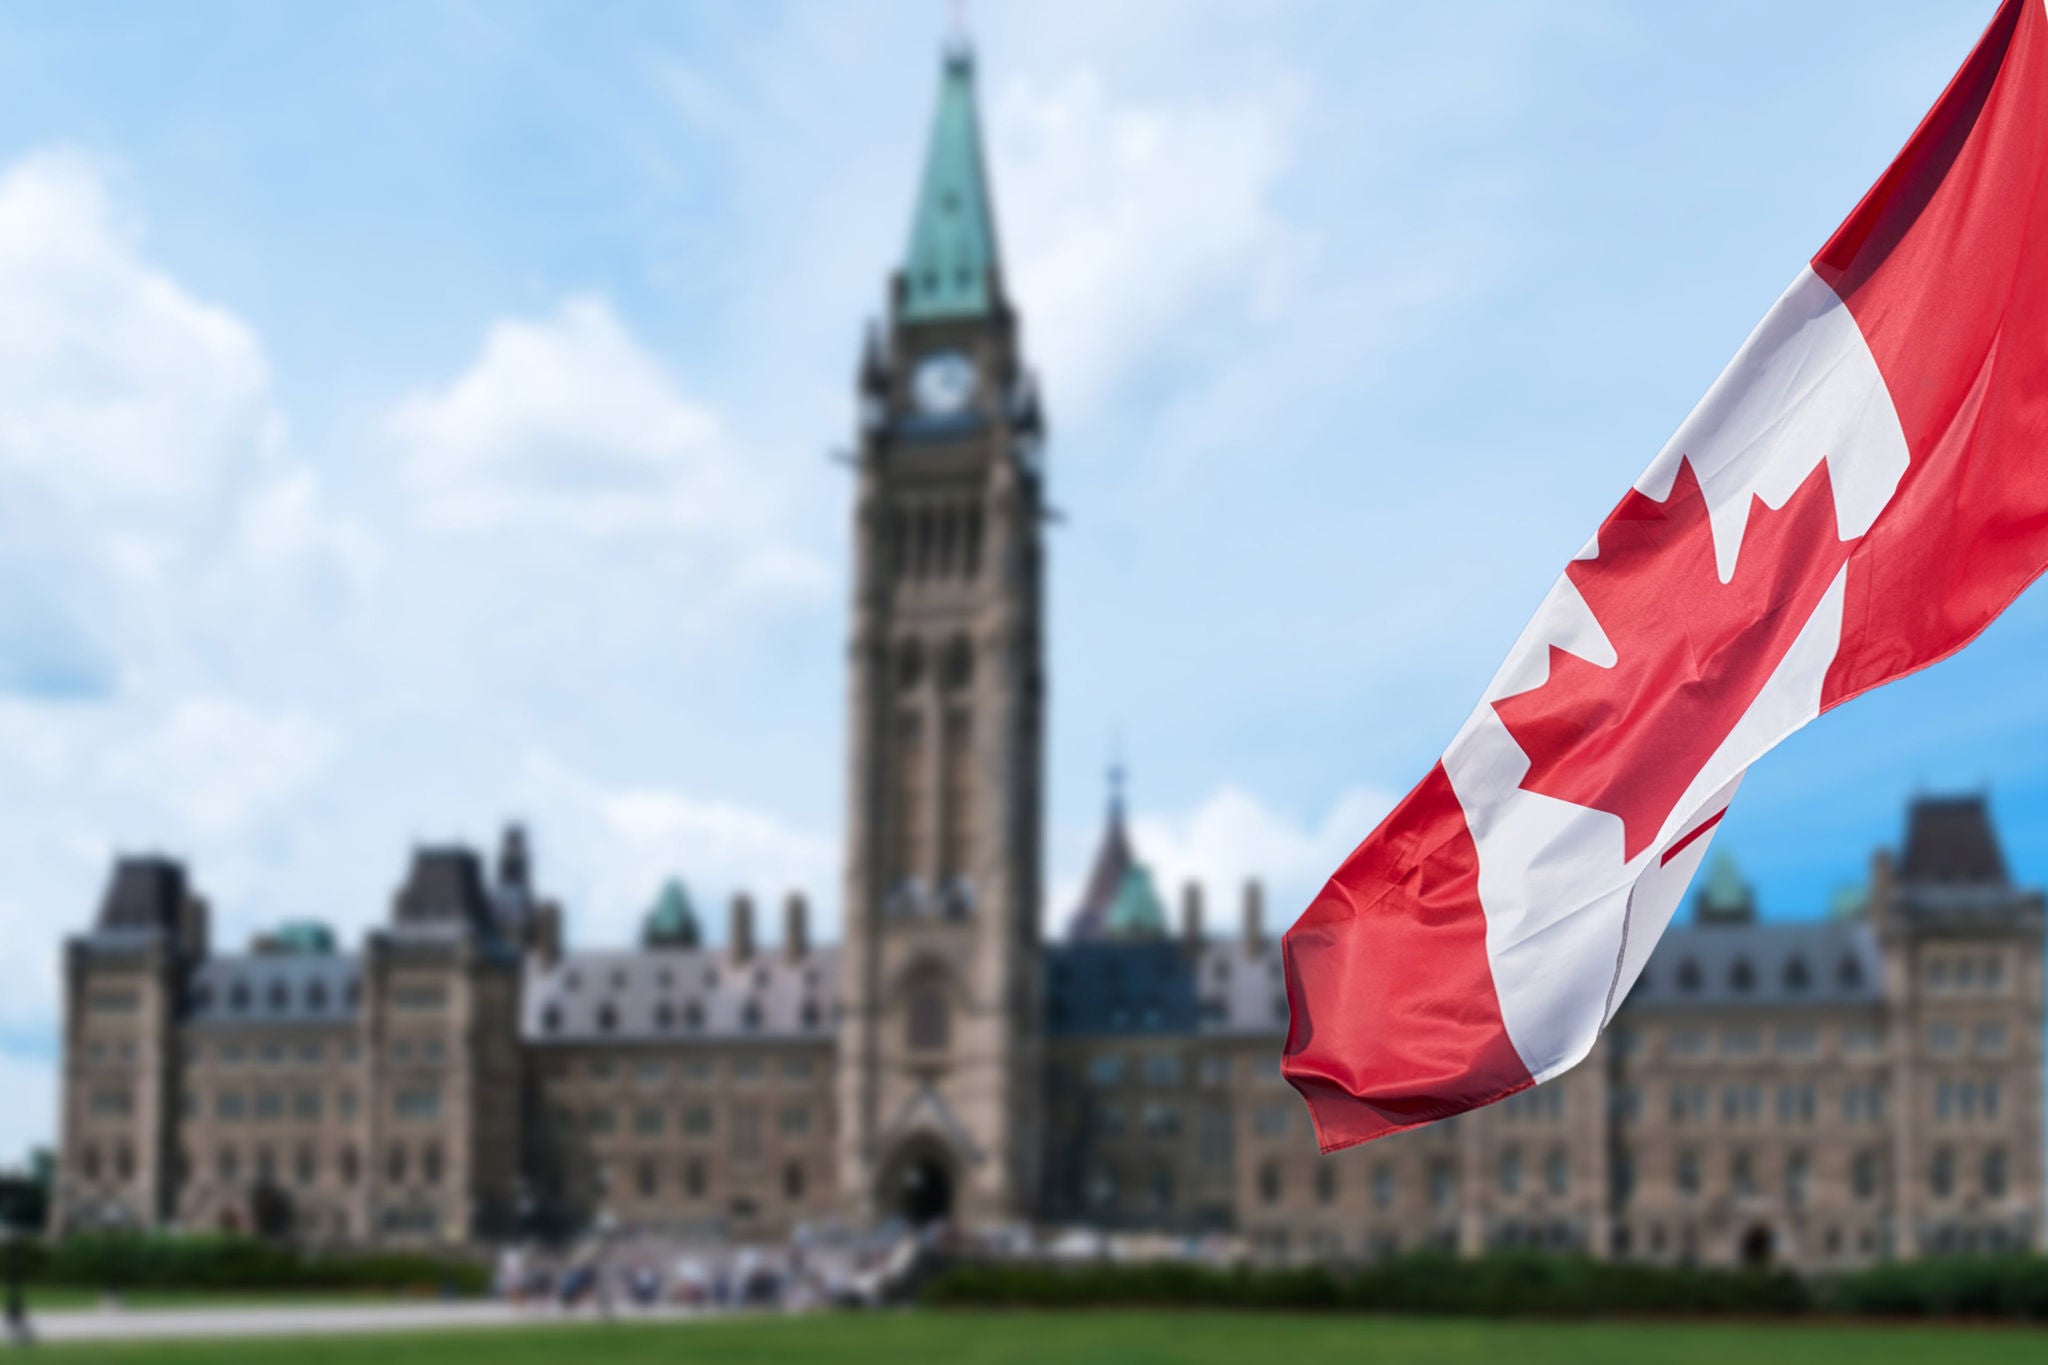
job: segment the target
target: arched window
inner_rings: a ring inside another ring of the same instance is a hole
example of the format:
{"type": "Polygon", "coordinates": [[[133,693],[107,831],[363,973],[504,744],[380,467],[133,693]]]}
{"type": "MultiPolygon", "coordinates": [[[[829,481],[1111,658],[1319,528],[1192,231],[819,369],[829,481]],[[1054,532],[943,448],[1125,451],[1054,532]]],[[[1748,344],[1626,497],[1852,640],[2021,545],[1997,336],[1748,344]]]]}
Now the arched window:
{"type": "Polygon", "coordinates": [[[973,647],[966,634],[957,634],[947,642],[941,669],[941,682],[946,689],[955,691],[964,689],[971,683],[973,674],[973,647]]]}
{"type": "Polygon", "coordinates": [[[316,980],[309,983],[306,990],[306,1006],[310,1012],[324,1012],[328,1003],[328,993],[324,982],[316,980]]]}
{"type": "Polygon", "coordinates": [[[289,997],[287,988],[282,981],[276,981],[271,984],[268,991],[268,1006],[272,1012],[281,1013],[288,1009],[289,997]]]}
{"type": "Polygon", "coordinates": [[[655,1026],[659,1031],[666,1032],[673,1030],[675,1020],[674,1007],[669,1003],[665,1001],[657,1005],[654,1015],[655,1026]]]}
{"type": "Polygon", "coordinates": [[[1936,1150],[1930,1163],[1929,1178],[1930,1191],[1937,1198],[1948,1198],[1953,1194],[1955,1181],[1954,1154],[1950,1148],[1942,1147],[1936,1150]]]}
{"type": "Polygon", "coordinates": [[[1795,956],[1786,963],[1783,975],[1784,988],[1789,992],[1802,993],[1808,989],[1811,983],[1810,971],[1804,958],[1795,956]]]}
{"type": "Polygon", "coordinates": [[[1853,1193],[1857,1199],[1866,1201],[1876,1197],[1880,1181],[1879,1153],[1874,1150],[1866,1150],[1856,1153],[1852,1163],[1851,1179],[1853,1193]]]}
{"type": "Polygon", "coordinates": [[[806,1030],[816,1029],[821,1023],[821,1013],[815,1000],[806,999],[802,1004],[800,1014],[802,1027],[806,1030]]]}
{"type": "Polygon", "coordinates": [[[2006,1154],[2003,1148],[1994,1147],[1986,1152],[1983,1159],[1981,1178],[1983,1193],[1989,1198],[1997,1199],[2006,1196],[2008,1183],[2006,1154]]]}
{"type": "Polygon", "coordinates": [[[239,1013],[248,1010],[251,1000],[250,990],[246,982],[237,980],[229,989],[228,1001],[231,1011],[239,1013]]]}
{"type": "Polygon", "coordinates": [[[696,1032],[702,1030],[704,1019],[702,1004],[694,999],[686,1002],[683,1015],[685,1028],[689,1031],[696,1032]]]}
{"type": "Polygon", "coordinates": [[[1862,965],[1855,956],[1844,956],[1837,965],[1836,978],[1838,987],[1846,991],[1856,990],[1861,987],[1864,977],[1862,965]]]}
{"type": "Polygon", "coordinates": [[[597,1012],[597,1024],[600,1031],[607,1033],[615,1031],[617,1026],[617,1015],[616,1008],[609,1000],[601,1004],[597,1012]]]}
{"type": "Polygon", "coordinates": [[[744,1003],[741,1013],[741,1026],[743,1031],[751,1033],[760,1031],[763,1020],[761,1005],[755,1000],[750,998],[744,1003]]]}
{"type": "Polygon", "coordinates": [[[542,1025],[544,1032],[552,1035],[558,1033],[562,1026],[562,1014],[559,1006],[551,1003],[544,1008],[542,1018],[542,1025]]]}
{"type": "Polygon", "coordinates": [[[938,981],[927,981],[916,986],[910,993],[907,1016],[907,1042],[914,1050],[933,1051],[946,1049],[950,1042],[950,1011],[943,987],[938,981]]]}
{"type": "Polygon", "coordinates": [[[1740,994],[1750,993],[1755,987],[1755,975],[1753,967],[1746,958],[1738,958],[1732,966],[1730,974],[1730,986],[1733,991],[1740,994]]]}
{"type": "Polygon", "coordinates": [[[1689,958],[1681,962],[1677,971],[1677,984],[1680,991],[1690,994],[1699,991],[1701,984],[1701,973],[1698,964],[1689,958]]]}

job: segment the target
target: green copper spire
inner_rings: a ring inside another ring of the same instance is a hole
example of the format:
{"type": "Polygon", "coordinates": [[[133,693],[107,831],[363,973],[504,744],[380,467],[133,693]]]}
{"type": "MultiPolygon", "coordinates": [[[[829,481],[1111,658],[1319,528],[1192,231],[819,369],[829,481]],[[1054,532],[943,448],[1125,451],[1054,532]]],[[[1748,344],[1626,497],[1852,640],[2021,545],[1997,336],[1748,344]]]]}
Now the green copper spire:
{"type": "Polygon", "coordinates": [[[653,907],[648,912],[643,923],[643,943],[649,947],[695,948],[701,944],[701,931],[690,899],[680,880],[671,877],[663,886],[653,907]]]}
{"type": "Polygon", "coordinates": [[[1739,866],[1731,853],[1721,850],[1714,855],[1698,892],[1696,919],[1704,923],[1747,923],[1755,920],[1755,903],[1752,889],[1742,876],[1739,866]]]}
{"type": "Polygon", "coordinates": [[[1141,864],[1133,864],[1126,870],[1105,920],[1105,936],[1116,938],[1155,938],[1166,933],[1166,917],[1148,870],[1141,864]]]}
{"type": "Polygon", "coordinates": [[[985,172],[975,98],[972,54],[961,46],[947,53],[944,61],[940,94],[904,267],[900,315],[905,321],[980,316],[991,312],[994,302],[990,276],[998,258],[993,213],[985,172]]]}

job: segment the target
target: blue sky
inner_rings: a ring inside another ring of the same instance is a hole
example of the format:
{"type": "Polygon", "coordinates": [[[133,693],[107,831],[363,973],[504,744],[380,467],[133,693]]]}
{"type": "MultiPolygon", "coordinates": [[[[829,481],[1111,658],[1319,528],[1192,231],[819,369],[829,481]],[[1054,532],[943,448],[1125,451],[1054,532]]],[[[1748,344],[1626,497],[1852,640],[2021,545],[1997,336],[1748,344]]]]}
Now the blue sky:
{"type": "MultiPolygon", "coordinates": [[[[113,851],[160,848],[191,858],[225,946],[282,917],[316,915],[353,930],[380,918],[414,841],[489,838],[503,817],[524,816],[580,942],[618,941],[671,870],[708,900],[799,885],[836,912],[847,483],[828,453],[850,441],[856,341],[904,241],[945,16],[938,0],[899,4],[55,6],[0,12],[0,774],[1,1086],[32,1098],[0,1117],[0,1153],[49,1135],[59,938],[87,921],[113,851]]],[[[1062,918],[1098,828],[1111,743],[1130,761],[1140,844],[1167,882],[1264,875],[1290,915],[1448,739],[1548,583],[1906,136],[1990,15],[1991,0],[1655,5],[983,3],[971,6],[1006,266],[1049,397],[1053,488],[1051,918],[1062,918]]],[[[1896,830],[1913,791],[1989,786],[2022,875],[2048,876],[2048,612],[2033,594],[1961,658],[1825,718],[1754,770],[1718,844],[1743,858],[1770,914],[1810,914],[1896,830]]]]}

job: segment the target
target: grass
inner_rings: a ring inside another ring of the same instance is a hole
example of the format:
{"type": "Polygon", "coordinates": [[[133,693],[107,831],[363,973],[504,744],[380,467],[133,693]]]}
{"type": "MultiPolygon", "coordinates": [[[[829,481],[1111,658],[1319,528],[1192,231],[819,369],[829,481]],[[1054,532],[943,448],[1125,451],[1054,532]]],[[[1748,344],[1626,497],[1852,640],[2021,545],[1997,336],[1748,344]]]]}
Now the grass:
{"type": "Polygon", "coordinates": [[[1132,1312],[1009,1314],[924,1312],[666,1324],[596,1323],[522,1329],[261,1341],[51,1346],[47,1356],[84,1365],[439,1365],[486,1360],[492,1365],[548,1365],[602,1361],[606,1365],[841,1365],[869,1361],[901,1365],[1011,1365],[1055,1360],[1064,1365],[1303,1365],[1481,1365],[1510,1359],[1518,1365],[1717,1365],[1798,1360],[1799,1365],[1916,1365],[1937,1359],[1945,1365],[2035,1365],[2048,1356],[2048,1334],[2014,1329],[1808,1324],[1546,1323],[1291,1315],[1132,1312]]]}

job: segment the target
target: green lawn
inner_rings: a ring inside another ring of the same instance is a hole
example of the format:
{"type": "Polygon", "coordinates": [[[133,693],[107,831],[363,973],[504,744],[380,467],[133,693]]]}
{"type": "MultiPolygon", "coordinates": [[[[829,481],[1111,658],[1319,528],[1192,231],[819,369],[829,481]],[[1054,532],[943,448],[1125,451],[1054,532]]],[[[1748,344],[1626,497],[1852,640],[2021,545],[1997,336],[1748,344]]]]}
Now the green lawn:
{"type": "Polygon", "coordinates": [[[1795,1360],[1800,1365],[2017,1364],[2048,1360],[2048,1333],[2003,1329],[1833,1325],[1555,1324],[1240,1314],[1104,1313],[1044,1314],[897,1313],[664,1325],[594,1324],[498,1331],[259,1342],[50,1347],[47,1355],[68,1362],[213,1365],[448,1365],[458,1361],[510,1365],[568,1362],[597,1365],[837,1365],[841,1362],[886,1362],[891,1365],[1014,1365],[1051,1361],[1066,1365],[1300,1365],[1326,1361],[1355,1365],[1549,1365],[1766,1365],[1795,1360]]]}

